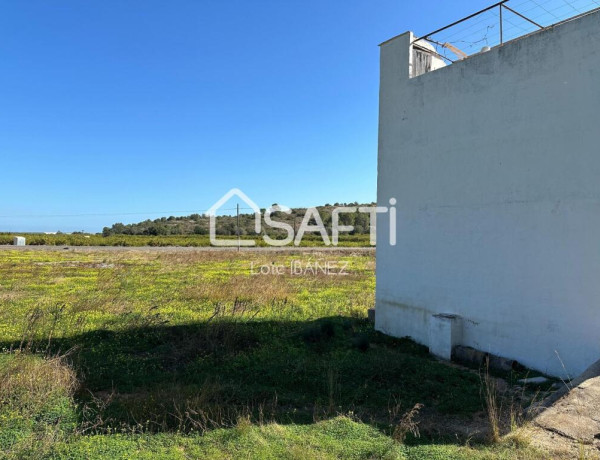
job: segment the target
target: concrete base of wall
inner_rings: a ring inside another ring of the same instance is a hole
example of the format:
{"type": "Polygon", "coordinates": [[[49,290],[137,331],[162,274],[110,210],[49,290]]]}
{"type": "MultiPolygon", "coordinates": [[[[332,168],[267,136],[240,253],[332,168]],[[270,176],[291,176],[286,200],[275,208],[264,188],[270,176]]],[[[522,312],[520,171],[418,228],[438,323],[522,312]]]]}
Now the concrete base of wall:
{"type": "Polygon", "coordinates": [[[479,368],[489,366],[490,369],[507,372],[514,370],[523,370],[526,368],[513,359],[505,358],[491,354],[469,347],[461,346],[460,345],[454,347],[452,354],[452,360],[465,365],[479,368]]]}
{"type": "Polygon", "coordinates": [[[368,308],[368,320],[372,322],[375,322],[375,310],[374,308],[370,308],[369,310],[368,308]]]}

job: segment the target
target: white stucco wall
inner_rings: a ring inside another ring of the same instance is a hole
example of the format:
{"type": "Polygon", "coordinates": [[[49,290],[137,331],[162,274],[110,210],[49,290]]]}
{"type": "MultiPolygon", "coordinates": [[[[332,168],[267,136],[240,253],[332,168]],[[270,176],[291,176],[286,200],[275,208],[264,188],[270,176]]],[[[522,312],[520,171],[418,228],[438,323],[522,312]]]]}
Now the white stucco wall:
{"type": "Polygon", "coordinates": [[[428,346],[431,314],[448,313],[462,316],[462,344],[519,361],[527,366],[554,375],[570,374],[575,376],[600,357],[600,14],[596,13],[507,44],[415,78],[409,78],[411,32],[397,37],[381,45],[381,72],[378,183],[378,204],[385,207],[390,197],[396,197],[398,221],[397,246],[389,246],[389,227],[386,214],[378,217],[377,252],[376,329],[395,336],[409,336],[428,346]]]}

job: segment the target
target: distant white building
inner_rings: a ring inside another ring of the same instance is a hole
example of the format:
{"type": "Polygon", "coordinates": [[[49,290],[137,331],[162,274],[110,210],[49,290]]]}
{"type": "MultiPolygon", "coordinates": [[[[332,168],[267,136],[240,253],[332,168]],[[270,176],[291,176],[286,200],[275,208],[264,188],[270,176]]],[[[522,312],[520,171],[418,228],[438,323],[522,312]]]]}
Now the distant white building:
{"type": "Polygon", "coordinates": [[[593,14],[535,33],[446,66],[409,32],[382,43],[378,172],[378,204],[385,207],[391,197],[397,198],[397,244],[390,247],[386,213],[378,217],[376,329],[397,337],[409,336],[442,357],[449,357],[452,347],[459,344],[516,360],[529,367],[553,375],[578,374],[600,357],[600,18],[600,13],[593,14]]]}
{"type": "Polygon", "coordinates": [[[25,237],[18,236],[14,236],[16,237],[13,237],[13,245],[16,246],[24,246],[26,245],[26,241],[25,237]]]}

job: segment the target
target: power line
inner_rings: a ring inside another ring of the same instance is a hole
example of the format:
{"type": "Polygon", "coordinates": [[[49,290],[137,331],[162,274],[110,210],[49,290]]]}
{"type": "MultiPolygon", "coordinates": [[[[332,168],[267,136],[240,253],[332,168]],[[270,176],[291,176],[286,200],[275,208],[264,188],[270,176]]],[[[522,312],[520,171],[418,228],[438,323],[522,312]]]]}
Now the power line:
{"type": "MultiPolygon", "coordinates": [[[[202,210],[196,209],[195,210],[161,211],[147,211],[129,212],[125,213],[121,212],[93,213],[54,214],[31,214],[9,215],[0,215],[0,218],[48,218],[79,217],[131,216],[140,215],[153,215],[158,214],[163,215],[186,214],[197,214],[206,215],[209,211],[209,209],[202,210]]],[[[238,206],[240,207],[228,208],[219,208],[218,211],[222,211],[253,210],[255,208],[238,206]]],[[[310,207],[299,207],[295,209],[306,209],[310,207]]],[[[179,217],[186,217],[185,215],[179,217]]]]}
{"type": "MultiPolygon", "coordinates": [[[[174,214],[182,214],[186,213],[195,214],[193,213],[202,214],[206,214],[209,210],[187,210],[183,211],[158,211],[138,212],[120,213],[122,212],[106,213],[87,213],[65,214],[42,214],[34,215],[36,214],[22,215],[0,215],[0,218],[47,218],[60,217],[58,218],[67,217],[92,217],[96,216],[100,217],[107,216],[131,216],[135,215],[174,214]]],[[[219,211],[233,211],[238,208],[219,208],[219,211]]],[[[244,207],[240,207],[241,210],[251,210],[254,208],[244,207]]]]}

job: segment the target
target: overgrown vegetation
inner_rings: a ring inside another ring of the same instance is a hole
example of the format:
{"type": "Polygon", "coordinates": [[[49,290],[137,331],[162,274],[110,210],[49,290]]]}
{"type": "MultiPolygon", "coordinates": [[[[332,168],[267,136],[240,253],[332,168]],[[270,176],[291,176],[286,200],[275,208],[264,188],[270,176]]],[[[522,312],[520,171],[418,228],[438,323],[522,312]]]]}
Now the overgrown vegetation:
{"type": "Polygon", "coordinates": [[[17,458],[29,458],[46,454],[51,450],[56,443],[67,439],[75,432],[78,418],[76,406],[72,397],[77,385],[75,373],[60,357],[49,357],[42,359],[28,353],[18,352],[0,355],[0,453],[17,458]]]}
{"type": "MultiPolygon", "coordinates": [[[[126,235],[105,236],[93,234],[84,234],[80,233],[74,234],[11,234],[5,233],[0,235],[0,245],[12,245],[14,236],[25,236],[27,245],[36,246],[44,245],[59,246],[90,246],[141,247],[145,246],[158,247],[178,246],[183,247],[206,247],[211,246],[209,235],[180,235],[160,236],[126,235]]],[[[338,247],[370,247],[370,236],[363,234],[340,234],[338,247]]],[[[305,234],[300,243],[299,247],[323,247],[324,243],[320,235],[310,234],[305,234]]],[[[253,239],[258,247],[268,246],[260,236],[245,235],[240,239],[253,239]]],[[[219,236],[218,239],[228,239],[237,240],[237,237],[225,236],[219,236]]]]}
{"type": "Polygon", "coordinates": [[[434,433],[419,426],[421,416],[471,418],[485,412],[479,374],[433,361],[424,348],[406,339],[394,339],[377,333],[364,317],[374,301],[374,257],[364,252],[264,253],[206,252],[70,252],[4,250],[0,252],[0,368],[0,454],[10,458],[480,458],[535,458],[535,451],[507,444],[464,446],[467,440],[434,433]],[[296,276],[289,268],[293,262],[307,266],[345,267],[346,275],[307,270],[296,276]],[[257,275],[258,266],[283,266],[283,275],[257,275]]]}

